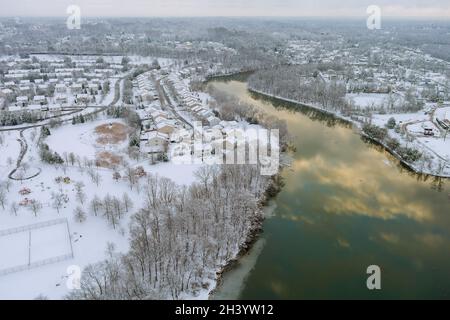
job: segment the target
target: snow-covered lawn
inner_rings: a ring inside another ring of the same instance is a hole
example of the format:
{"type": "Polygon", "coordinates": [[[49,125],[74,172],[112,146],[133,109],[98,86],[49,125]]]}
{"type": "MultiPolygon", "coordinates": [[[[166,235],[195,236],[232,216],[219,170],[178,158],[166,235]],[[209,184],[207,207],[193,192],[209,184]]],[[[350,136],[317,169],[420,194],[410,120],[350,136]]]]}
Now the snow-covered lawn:
{"type": "Polygon", "coordinates": [[[124,150],[128,144],[128,137],[117,143],[100,143],[101,134],[96,133],[96,128],[103,125],[116,124],[118,123],[126,126],[124,122],[118,119],[110,119],[108,120],[100,120],[73,125],[69,124],[63,126],[56,129],[51,130],[51,135],[46,138],[45,142],[49,145],[50,149],[54,150],[62,156],[65,153],[69,154],[71,152],[83,158],[85,157],[91,160],[94,160],[99,152],[105,151],[110,152],[119,152],[124,150]]]}
{"type": "MultiPolygon", "coordinates": [[[[450,135],[445,139],[438,127],[430,119],[429,113],[422,110],[415,113],[393,114],[374,114],[372,117],[372,123],[380,127],[385,127],[385,126],[390,118],[394,118],[399,125],[405,124],[405,127],[410,137],[415,137],[415,139],[412,143],[405,140],[405,137],[393,130],[389,130],[389,135],[396,138],[404,145],[408,145],[416,148],[427,155],[430,159],[430,163],[427,164],[428,172],[434,172],[445,162],[449,163],[450,159],[450,135]],[[425,128],[433,129],[434,136],[424,136],[425,128]]],[[[447,111],[450,113],[450,108],[438,108],[435,113],[435,118],[438,117],[443,118],[447,111]]],[[[447,164],[447,166],[443,168],[441,174],[450,175],[450,164],[447,164]]]]}
{"type": "Polygon", "coordinates": [[[28,247],[29,241],[29,232],[22,232],[3,236],[0,236],[0,251],[1,255],[0,264],[0,270],[28,264],[28,260],[29,251],[28,247]]]}
{"type": "Polygon", "coordinates": [[[378,126],[383,127],[385,126],[390,118],[394,118],[395,119],[397,124],[413,122],[422,121],[427,121],[430,117],[423,112],[424,111],[420,111],[416,113],[389,114],[374,114],[372,117],[372,122],[378,126]]]}
{"type": "MultiPolygon", "coordinates": [[[[108,193],[112,196],[121,197],[123,193],[127,192],[137,208],[140,204],[139,195],[132,193],[125,182],[114,182],[110,170],[98,170],[102,180],[98,187],[84,174],[77,168],[67,168],[66,174],[50,166],[41,165],[44,169],[39,176],[31,180],[22,182],[14,182],[8,194],[8,203],[22,201],[26,197],[19,194],[19,190],[27,186],[32,192],[26,198],[39,200],[42,204],[42,208],[36,215],[28,208],[20,207],[16,215],[9,211],[0,209],[0,230],[25,226],[31,224],[66,217],[69,223],[74,254],[73,259],[49,265],[26,271],[0,276],[0,299],[10,298],[15,299],[23,298],[31,299],[42,293],[50,298],[62,298],[64,294],[68,293],[68,289],[65,285],[57,286],[62,276],[66,276],[66,268],[71,265],[76,265],[82,268],[88,264],[100,261],[105,258],[105,250],[108,242],[114,243],[118,251],[126,251],[128,247],[126,228],[130,214],[125,215],[120,226],[113,229],[104,218],[90,214],[87,204],[94,195],[102,197],[108,193]],[[67,195],[69,200],[59,212],[52,207],[51,193],[59,190],[67,195]],[[84,182],[86,198],[83,205],[76,201],[74,186],[75,181],[84,182]],[[75,221],[73,211],[77,205],[84,207],[87,214],[87,221],[80,223],[75,221]],[[54,179],[58,176],[69,176],[73,181],[69,184],[57,184],[54,179]]],[[[37,249],[32,251],[32,261],[40,260],[66,253],[68,246],[66,225],[60,230],[57,226],[32,231],[32,247],[37,249]]],[[[22,261],[25,249],[25,258],[28,259],[28,233],[13,235],[19,237],[12,242],[8,242],[9,237],[5,238],[5,244],[0,237],[0,255],[2,259],[7,256],[12,260],[4,263],[11,265],[22,261]],[[22,242],[25,236],[25,248],[22,242]]]]}
{"type": "MultiPolygon", "coordinates": [[[[31,193],[25,197],[32,199],[39,199],[43,206],[36,218],[30,209],[21,206],[16,216],[8,210],[0,210],[0,230],[24,226],[31,224],[65,217],[68,219],[74,255],[72,259],[16,273],[0,276],[0,299],[32,299],[41,294],[53,299],[59,299],[69,292],[65,283],[66,271],[69,266],[74,265],[78,266],[82,269],[88,264],[98,262],[106,258],[106,248],[108,243],[114,243],[117,252],[124,252],[128,250],[127,226],[131,214],[143,206],[143,194],[135,189],[131,191],[128,184],[121,180],[117,182],[112,179],[112,171],[107,169],[98,169],[101,179],[99,186],[95,185],[86,173],[81,172],[79,168],[73,167],[67,168],[65,173],[60,169],[45,165],[41,165],[43,169],[42,173],[34,179],[22,183],[14,181],[8,196],[8,203],[14,201],[18,202],[24,198],[17,192],[24,187],[31,188],[31,193]],[[122,218],[119,226],[114,229],[105,218],[93,215],[87,204],[96,194],[101,198],[107,194],[120,197],[125,193],[129,195],[134,205],[133,209],[122,218]],[[58,213],[51,205],[51,193],[60,190],[69,197],[69,201],[58,213]],[[82,206],[76,199],[74,185],[76,180],[84,183],[84,189],[87,196],[82,206]],[[75,221],[73,211],[77,205],[83,207],[87,213],[87,220],[82,223],[75,221]],[[54,179],[58,176],[69,176],[72,180],[71,184],[57,184],[54,179]]],[[[40,247],[39,251],[32,251],[33,259],[42,260],[65,251],[69,244],[62,230],[43,229],[38,231],[32,231],[33,247],[40,247]]],[[[2,263],[0,268],[9,267],[28,262],[28,233],[23,233],[0,239],[0,254],[2,263]]],[[[191,184],[194,180],[194,172],[200,166],[194,165],[174,165],[170,163],[164,163],[153,165],[143,163],[144,167],[148,172],[173,179],[176,183],[191,184]]]]}
{"type": "Polygon", "coordinates": [[[444,159],[447,159],[447,161],[450,161],[450,133],[447,138],[445,140],[442,138],[425,137],[421,137],[417,138],[418,140],[444,159]]]}
{"type": "Polygon", "coordinates": [[[450,107],[441,107],[443,108],[438,108],[435,113],[435,117],[440,120],[443,121],[445,119],[449,120],[450,122],[450,107]]]}
{"type": "MultiPolygon", "coordinates": [[[[351,93],[353,94],[346,94],[346,99],[349,101],[353,101],[356,106],[364,109],[372,107],[375,108],[387,107],[389,103],[390,96],[389,94],[373,93],[355,93],[357,94],[351,93]]],[[[391,97],[392,101],[401,99],[398,95],[392,95],[391,97]]]]}
{"type": "Polygon", "coordinates": [[[424,129],[427,128],[432,129],[435,136],[439,137],[440,133],[439,129],[430,121],[424,121],[422,122],[414,123],[410,125],[408,125],[408,132],[409,132],[415,135],[423,135],[424,133],[424,129]]]}
{"type": "Polygon", "coordinates": [[[62,222],[29,230],[25,230],[6,235],[0,236],[0,252],[2,252],[2,259],[0,262],[0,274],[5,269],[24,266],[31,264],[31,265],[42,262],[46,260],[64,256],[71,256],[72,252],[69,233],[66,223],[62,222]]]}
{"type": "Polygon", "coordinates": [[[4,132],[0,132],[0,138],[4,142],[0,146],[0,179],[3,179],[15,166],[16,160],[20,152],[20,145],[17,140],[19,137],[19,131],[6,131],[4,132]],[[7,163],[11,161],[13,163],[7,163]]]}

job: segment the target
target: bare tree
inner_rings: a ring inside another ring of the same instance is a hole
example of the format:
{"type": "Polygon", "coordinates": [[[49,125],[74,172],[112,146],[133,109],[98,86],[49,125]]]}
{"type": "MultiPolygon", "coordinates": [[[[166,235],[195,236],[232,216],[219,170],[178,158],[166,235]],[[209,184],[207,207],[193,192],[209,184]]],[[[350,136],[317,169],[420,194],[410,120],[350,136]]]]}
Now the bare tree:
{"type": "MultiPolygon", "coordinates": [[[[264,199],[264,192],[270,184],[270,177],[259,177],[259,168],[255,166],[239,166],[224,166],[219,170],[203,171],[198,174],[199,179],[189,187],[179,187],[169,180],[150,175],[146,178],[144,206],[131,217],[129,226],[130,248],[129,252],[120,256],[112,250],[108,250],[108,257],[106,261],[87,267],[83,274],[81,290],[71,294],[70,298],[89,299],[139,299],[150,298],[177,299],[184,293],[190,293],[204,285],[205,271],[214,269],[232,259],[247,239],[250,231],[259,229],[258,221],[263,219],[258,203],[264,199]]],[[[103,200],[102,212],[114,229],[117,227],[126,201],[107,195],[103,200]]]]}
{"type": "Polygon", "coordinates": [[[136,183],[137,179],[135,171],[132,167],[128,166],[125,169],[125,176],[128,182],[129,182],[130,188],[132,190],[135,183],[136,183]]]}
{"type": "Polygon", "coordinates": [[[13,213],[16,217],[19,209],[19,207],[17,203],[18,202],[12,202],[10,206],[10,210],[12,214],[13,213]]]}
{"type": "Polygon", "coordinates": [[[37,200],[32,200],[28,206],[29,210],[31,210],[35,216],[36,217],[37,217],[37,213],[42,209],[42,204],[37,200]]]}
{"type": "Polygon", "coordinates": [[[73,166],[75,164],[76,158],[75,154],[72,152],[71,151],[68,155],[68,163],[69,163],[73,166]]]}
{"type": "Polygon", "coordinates": [[[120,173],[116,171],[114,171],[113,174],[113,179],[117,182],[121,177],[120,173]]]}
{"type": "Polygon", "coordinates": [[[117,220],[120,220],[122,216],[124,208],[123,204],[122,203],[119,198],[113,197],[112,200],[112,204],[114,212],[114,214],[117,218],[117,220]]]}
{"type": "Polygon", "coordinates": [[[94,196],[90,203],[90,208],[92,212],[93,212],[95,216],[97,216],[99,211],[102,207],[103,204],[102,203],[101,199],[96,195],[94,195],[94,196]]]}
{"type": "Polygon", "coordinates": [[[82,208],[78,206],[74,211],[74,217],[77,222],[81,223],[85,221],[86,219],[86,214],[82,208]]]}
{"type": "Polygon", "coordinates": [[[6,196],[7,192],[6,194],[6,188],[2,185],[0,185],[0,204],[4,210],[5,208],[5,206],[7,202],[6,196]]]}
{"type": "Polygon", "coordinates": [[[96,171],[92,177],[92,180],[96,185],[98,187],[102,179],[101,178],[100,174],[97,172],[96,171]]]}
{"type": "Polygon", "coordinates": [[[60,209],[64,206],[65,200],[66,199],[64,194],[62,193],[52,193],[51,197],[52,199],[52,207],[57,210],[58,214],[60,213],[60,209]]]}
{"type": "Polygon", "coordinates": [[[10,190],[10,186],[11,188],[12,182],[8,179],[4,181],[1,185],[2,185],[7,189],[5,190],[9,192],[10,190]]]}
{"type": "Polygon", "coordinates": [[[76,184],[75,182],[76,199],[82,204],[83,204],[85,199],[86,199],[86,195],[84,191],[84,186],[85,186],[83,182],[77,182],[76,184]]]}
{"type": "Polygon", "coordinates": [[[126,193],[124,193],[122,197],[123,204],[126,212],[129,212],[130,209],[132,209],[133,205],[132,201],[128,194],[126,193]]]}

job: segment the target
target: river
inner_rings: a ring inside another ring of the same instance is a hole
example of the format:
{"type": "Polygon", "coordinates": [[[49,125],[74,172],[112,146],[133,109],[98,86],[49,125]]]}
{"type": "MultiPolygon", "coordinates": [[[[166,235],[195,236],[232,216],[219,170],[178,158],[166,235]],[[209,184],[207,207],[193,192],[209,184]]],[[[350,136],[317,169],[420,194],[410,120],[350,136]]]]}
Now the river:
{"type": "Polygon", "coordinates": [[[286,120],[296,148],[291,166],[283,170],[285,185],[282,191],[272,202],[273,212],[264,222],[264,233],[249,254],[242,259],[236,267],[224,275],[222,284],[213,298],[218,299],[329,299],[450,298],[450,195],[449,180],[417,175],[404,168],[389,154],[375,145],[364,141],[349,125],[314,111],[295,111],[291,106],[251,94],[247,91],[245,82],[216,80],[209,84],[254,105],[269,113],[286,120]],[[378,265],[381,269],[381,290],[368,290],[366,284],[367,277],[366,270],[369,265],[378,265]]]}

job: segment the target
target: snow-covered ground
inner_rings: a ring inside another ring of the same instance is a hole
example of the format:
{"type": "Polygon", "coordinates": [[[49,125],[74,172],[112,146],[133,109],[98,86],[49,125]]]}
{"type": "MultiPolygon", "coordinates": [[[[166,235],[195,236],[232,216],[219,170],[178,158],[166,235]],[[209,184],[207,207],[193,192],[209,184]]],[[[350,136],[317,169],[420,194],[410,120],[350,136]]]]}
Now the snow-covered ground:
{"type": "Polygon", "coordinates": [[[349,101],[353,102],[355,106],[363,109],[370,108],[380,109],[381,108],[387,108],[387,107],[391,101],[395,105],[402,101],[400,95],[394,94],[370,93],[350,93],[346,94],[345,98],[349,101]]]}
{"type": "Polygon", "coordinates": [[[347,94],[345,98],[349,101],[353,101],[356,107],[357,106],[362,108],[373,107],[380,107],[384,106],[387,102],[389,95],[385,94],[369,93],[359,93],[353,94],[347,94]]]}
{"type": "MultiPolygon", "coordinates": [[[[372,117],[372,122],[380,127],[384,127],[390,118],[395,118],[397,125],[404,125],[410,137],[415,137],[415,142],[417,143],[420,150],[430,151],[435,158],[436,161],[446,161],[450,163],[450,133],[446,138],[444,133],[435,122],[430,120],[430,114],[423,111],[420,111],[415,113],[397,114],[374,114],[372,117]],[[432,129],[434,136],[424,136],[424,130],[426,129],[432,129]]],[[[442,120],[446,113],[450,108],[445,107],[443,108],[437,108],[434,114],[434,121],[437,117],[442,120]]],[[[395,137],[401,141],[403,141],[404,137],[393,130],[389,130],[389,134],[395,137]]],[[[446,168],[446,172],[449,172],[450,168],[446,168]]]]}
{"type": "MultiPolygon", "coordinates": [[[[131,212],[127,213],[122,219],[120,226],[113,229],[104,218],[92,215],[86,207],[87,215],[87,220],[81,223],[75,221],[73,211],[77,205],[88,207],[77,202],[74,187],[75,182],[83,182],[86,196],[84,203],[88,204],[95,194],[102,198],[107,194],[120,197],[125,193],[129,195],[136,209],[142,206],[143,197],[136,190],[131,191],[127,183],[123,181],[116,182],[112,178],[112,171],[105,169],[97,169],[101,179],[99,186],[93,183],[86,173],[75,167],[70,167],[64,172],[51,166],[45,166],[39,176],[26,182],[14,182],[8,194],[8,202],[21,201],[24,197],[19,194],[20,189],[27,187],[31,189],[31,193],[25,197],[32,199],[38,199],[44,207],[35,215],[28,209],[21,206],[16,215],[8,210],[0,210],[0,230],[24,226],[35,223],[64,217],[68,218],[74,254],[74,258],[64,261],[6,275],[0,276],[0,299],[32,299],[41,294],[53,299],[59,299],[69,292],[66,285],[67,267],[74,265],[83,268],[88,264],[97,262],[106,258],[106,248],[108,243],[113,243],[118,252],[125,252],[128,248],[127,227],[131,212]],[[51,192],[61,190],[69,197],[69,202],[59,212],[51,206],[51,192]],[[57,184],[54,179],[59,176],[69,177],[74,181],[69,184],[57,184]]],[[[0,253],[3,261],[0,268],[17,265],[28,259],[28,234],[24,233],[0,239],[0,253]]],[[[63,235],[50,229],[43,229],[38,232],[33,231],[32,238],[32,255],[39,249],[41,253],[35,259],[47,258],[53,255],[59,255],[62,249],[59,245],[67,247],[67,242],[63,235]]],[[[189,165],[179,166],[168,163],[163,163],[153,166],[148,165],[149,171],[172,179],[176,182],[188,184],[194,180],[194,172],[199,166],[189,165]]]]}
{"type": "Polygon", "coordinates": [[[430,117],[423,112],[421,110],[420,112],[414,113],[389,114],[373,114],[371,120],[372,118],[372,123],[377,125],[378,126],[383,127],[387,124],[388,120],[392,117],[395,119],[397,124],[413,122],[422,121],[427,121],[430,117]]]}
{"type": "Polygon", "coordinates": [[[441,120],[442,120],[446,119],[450,121],[450,106],[448,106],[446,107],[438,108],[435,113],[435,117],[441,120]]]}
{"type": "Polygon", "coordinates": [[[95,155],[101,151],[118,152],[124,151],[128,145],[128,137],[116,144],[102,144],[98,142],[99,136],[95,131],[96,128],[102,125],[107,125],[111,123],[118,123],[126,126],[122,120],[116,119],[105,119],[73,125],[69,124],[52,130],[52,134],[44,140],[51,149],[57,152],[61,155],[72,152],[82,158],[86,157],[91,160],[95,160],[95,155]]]}
{"type": "Polygon", "coordinates": [[[19,131],[7,131],[5,132],[0,132],[0,138],[4,143],[0,145],[1,154],[0,152],[0,179],[2,179],[15,167],[16,159],[20,152],[20,145],[17,140],[19,137],[19,131]]]}
{"type": "MultiPolygon", "coordinates": [[[[134,197],[125,183],[113,183],[111,173],[106,170],[99,170],[102,181],[98,187],[84,174],[77,168],[67,168],[65,174],[62,169],[58,170],[51,166],[44,166],[41,174],[37,177],[28,181],[20,182],[14,182],[8,194],[8,203],[19,202],[25,198],[35,199],[42,203],[42,208],[36,215],[27,208],[19,207],[16,215],[8,210],[1,210],[0,225],[2,230],[12,228],[25,226],[33,223],[42,222],[64,217],[68,219],[74,253],[73,259],[21,272],[0,276],[0,299],[31,299],[42,293],[50,298],[60,298],[69,291],[65,284],[59,285],[63,276],[67,275],[66,270],[69,265],[76,265],[82,267],[94,262],[101,260],[105,257],[105,250],[108,242],[114,243],[119,251],[125,251],[128,247],[126,235],[120,232],[126,230],[126,216],[123,220],[123,228],[114,230],[103,218],[88,214],[86,222],[79,223],[74,220],[73,212],[77,204],[75,197],[74,185],[75,181],[84,183],[87,197],[84,202],[86,203],[96,194],[101,196],[107,193],[121,197],[125,191],[134,197]],[[59,190],[68,196],[69,202],[62,207],[59,214],[52,206],[51,194],[59,190]],[[59,176],[67,176],[74,180],[69,184],[57,184],[55,178],[59,176]],[[25,187],[29,188],[32,192],[26,196],[20,196],[19,191],[25,187]]],[[[62,234],[46,228],[32,232],[32,249],[54,247],[56,243],[65,241],[62,234]]],[[[17,242],[13,248],[17,248],[17,253],[11,252],[19,259],[23,258],[23,244],[17,242]]],[[[0,245],[2,260],[5,253],[0,245]]],[[[50,253],[58,256],[58,251],[50,253]]],[[[26,248],[28,259],[28,242],[26,248]]]]}
{"type": "Polygon", "coordinates": [[[450,135],[444,140],[443,138],[427,137],[421,137],[417,138],[418,140],[428,148],[433,151],[441,157],[449,162],[450,162],[450,135]]]}
{"type": "Polygon", "coordinates": [[[0,263],[0,270],[23,266],[29,264],[35,264],[49,259],[72,254],[71,241],[66,223],[58,223],[34,229],[17,232],[7,235],[0,236],[0,250],[3,254],[0,263]]]}
{"type": "MultiPolygon", "coordinates": [[[[67,232],[57,226],[31,231],[31,262],[39,261],[66,253],[68,246],[72,243],[74,258],[18,272],[0,276],[0,299],[32,299],[42,294],[52,299],[61,299],[70,291],[66,285],[68,266],[78,266],[82,270],[86,265],[106,259],[106,250],[108,243],[114,243],[117,252],[124,252],[128,250],[128,223],[132,210],[123,216],[118,226],[114,229],[104,217],[95,216],[89,208],[89,203],[95,195],[101,198],[107,196],[121,198],[126,193],[131,199],[136,210],[143,206],[142,192],[135,188],[131,190],[129,185],[124,179],[114,180],[111,169],[93,167],[101,179],[97,186],[84,168],[80,168],[77,164],[73,166],[56,167],[42,163],[38,157],[37,139],[40,128],[24,130],[24,136],[27,141],[28,149],[23,161],[28,167],[43,169],[36,178],[20,182],[10,180],[11,184],[7,197],[5,209],[0,208],[0,231],[61,218],[67,218],[71,239],[67,239],[67,232]],[[25,198],[38,200],[43,206],[35,215],[30,208],[18,205],[17,216],[12,209],[11,204],[22,202],[25,198]],[[53,205],[52,193],[63,193],[68,200],[58,212],[53,205]],[[87,214],[86,221],[81,223],[75,220],[74,211],[77,206],[82,207],[87,214]],[[82,182],[85,196],[83,203],[77,200],[75,183],[82,182]],[[56,182],[56,177],[70,177],[70,183],[56,182]],[[29,188],[31,193],[23,196],[18,192],[24,188],[29,188]]],[[[51,129],[51,135],[44,140],[52,149],[62,155],[71,152],[82,158],[94,159],[99,151],[109,151],[122,155],[132,167],[142,166],[146,172],[169,178],[180,184],[190,184],[195,180],[194,173],[200,165],[176,165],[170,162],[152,165],[148,158],[130,159],[124,151],[128,144],[128,137],[116,144],[103,144],[99,142],[99,136],[94,130],[99,126],[111,123],[124,123],[117,119],[101,119],[95,121],[74,125],[67,123],[58,128],[51,129]]],[[[28,263],[29,245],[29,233],[25,232],[0,237],[0,254],[1,258],[0,269],[8,268],[28,263]]],[[[18,131],[2,132],[4,139],[3,147],[7,152],[0,154],[1,181],[6,181],[6,175],[14,166],[21,147],[16,140],[19,136],[18,131]],[[6,164],[10,155],[14,165],[6,164]]]]}

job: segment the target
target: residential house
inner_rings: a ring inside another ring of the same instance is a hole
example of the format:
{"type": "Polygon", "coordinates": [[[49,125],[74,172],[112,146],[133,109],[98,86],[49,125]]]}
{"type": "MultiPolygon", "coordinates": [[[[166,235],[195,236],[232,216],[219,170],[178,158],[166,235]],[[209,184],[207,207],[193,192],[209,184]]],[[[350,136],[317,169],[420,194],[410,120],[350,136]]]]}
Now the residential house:
{"type": "Polygon", "coordinates": [[[147,153],[157,154],[166,153],[169,141],[169,135],[163,133],[155,131],[150,131],[152,132],[147,132],[141,135],[141,151],[147,153]]]}
{"type": "Polygon", "coordinates": [[[77,104],[86,104],[90,102],[90,96],[87,94],[77,94],[75,99],[77,104]]]}
{"type": "Polygon", "coordinates": [[[65,93],[66,93],[67,89],[66,85],[61,83],[59,83],[55,85],[55,92],[60,94],[65,93]]]}
{"type": "Polygon", "coordinates": [[[168,121],[163,121],[156,123],[156,127],[158,131],[159,132],[167,134],[171,134],[175,129],[175,125],[168,121]]]}
{"type": "Polygon", "coordinates": [[[41,95],[35,95],[33,99],[33,103],[43,105],[47,103],[47,100],[45,96],[41,95]]]}
{"type": "Polygon", "coordinates": [[[25,107],[28,106],[29,101],[28,96],[18,96],[16,99],[16,105],[21,107],[25,107]]]}
{"type": "Polygon", "coordinates": [[[71,87],[71,91],[73,94],[77,94],[77,95],[81,93],[82,91],[82,84],[78,83],[73,83],[71,87]]]}
{"type": "Polygon", "coordinates": [[[59,95],[55,96],[55,102],[59,104],[64,104],[68,102],[67,96],[65,95],[59,95]]]}

